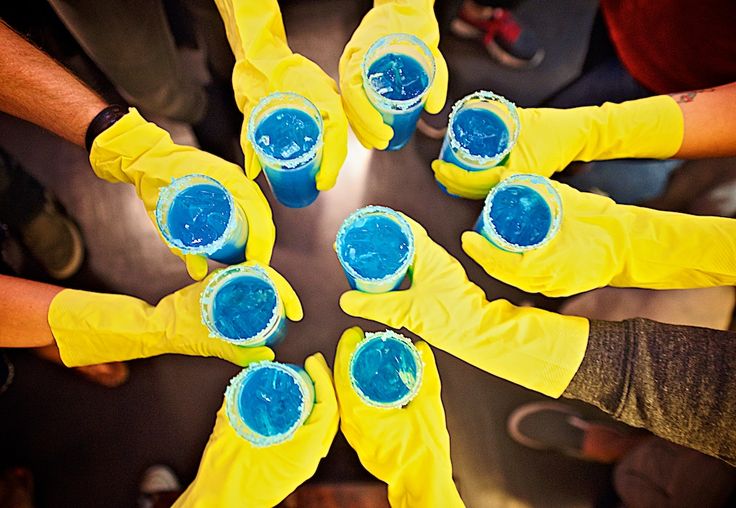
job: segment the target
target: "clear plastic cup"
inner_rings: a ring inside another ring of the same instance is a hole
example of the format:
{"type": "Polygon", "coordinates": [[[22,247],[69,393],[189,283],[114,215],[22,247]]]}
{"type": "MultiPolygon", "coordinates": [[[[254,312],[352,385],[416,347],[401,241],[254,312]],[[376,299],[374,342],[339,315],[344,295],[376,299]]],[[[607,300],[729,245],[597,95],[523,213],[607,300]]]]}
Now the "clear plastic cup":
{"type": "Polygon", "coordinates": [[[239,436],[258,447],[270,446],[289,440],[311,414],[315,400],[315,393],[313,381],[305,370],[297,365],[268,361],[263,361],[249,365],[231,380],[225,392],[226,412],[231,426],[239,436]]]}
{"type": "Polygon", "coordinates": [[[371,205],[357,210],[345,219],[337,234],[336,241],[337,255],[351,288],[370,293],[384,293],[398,288],[409,270],[413,262],[415,249],[413,233],[407,221],[397,212],[387,207],[371,205]]]}
{"type": "Polygon", "coordinates": [[[558,192],[551,184],[549,179],[539,175],[527,174],[517,174],[503,180],[493,188],[486,198],[483,209],[473,228],[497,247],[506,251],[519,253],[539,248],[549,243],[559,230],[563,212],[562,202],[558,192]]]}
{"type": "Polygon", "coordinates": [[[394,134],[385,150],[398,150],[408,142],[416,128],[416,124],[426,100],[435,75],[435,62],[431,51],[421,39],[409,34],[398,33],[385,36],[375,41],[365,54],[362,64],[363,87],[370,102],[381,115],[385,123],[393,128],[394,134]],[[420,80],[426,80],[426,86],[408,91],[417,93],[405,93],[406,97],[392,98],[381,80],[376,79],[378,67],[389,58],[397,58],[389,55],[397,55],[402,58],[408,56],[411,60],[398,61],[416,67],[412,61],[419,65],[420,80]],[[425,78],[420,78],[422,72],[425,78]]]}
{"type": "Polygon", "coordinates": [[[368,405],[383,408],[400,408],[407,405],[417,394],[421,385],[423,370],[423,365],[419,352],[409,339],[398,333],[388,330],[381,332],[370,332],[365,334],[365,338],[358,344],[350,359],[349,370],[351,385],[360,398],[368,405]]]}
{"type": "Polygon", "coordinates": [[[283,205],[295,208],[305,207],[314,201],[319,193],[316,187],[316,175],[320,168],[323,148],[323,124],[321,114],[315,105],[303,96],[293,93],[274,93],[262,99],[255,107],[250,115],[248,127],[248,138],[256,153],[274,195],[283,205]],[[303,151],[305,145],[310,147],[303,151]]]}
{"type": "Polygon", "coordinates": [[[274,346],[281,342],[285,336],[287,327],[283,302],[280,298],[275,284],[264,270],[257,266],[232,266],[222,270],[213,276],[203,291],[200,298],[201,318],[203,323],[208,329],[211,337],[227,341],[242,346],[274,346]]]}
{"type": "Polygon", "coordinates": [[[447,130],[439,156],[441,160],[454,164],[468,171],[480,171],[502,164],[515,145],[520,129],[518,113],[514,104],[501,96],[488,91],[479,91],[465,97],[454,104],[449,119],[447,130]],[[484,133],[483,140],[476,134],[480,131],[484,133]]]}
{"type": "Polygon", "coordinates": [[[233,199],[229,191],[215,179],[202,174],[192,174],[172,180],[171,184],[160,190],[155,213],[157,224],[167,244],[185,254],[199,254],[225,264],[235,264],[245,260],[245,247],[248,236],[248,222],[245,213],[233,199]]]}

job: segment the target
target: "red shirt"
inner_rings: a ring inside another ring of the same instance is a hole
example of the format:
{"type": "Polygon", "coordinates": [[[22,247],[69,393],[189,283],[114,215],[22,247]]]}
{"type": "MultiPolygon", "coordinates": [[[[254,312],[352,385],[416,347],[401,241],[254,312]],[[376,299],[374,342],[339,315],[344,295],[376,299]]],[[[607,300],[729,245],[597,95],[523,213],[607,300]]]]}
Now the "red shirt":
{"type": "Polygon", "coordinates": [[[632,76],[643,85],[654,92],[661,94],[712,87],[736,81],[736,0],[705,0],[697,1],[675,0],[601,0],[600,4],[614,45],[621,61],[632,76]]]}

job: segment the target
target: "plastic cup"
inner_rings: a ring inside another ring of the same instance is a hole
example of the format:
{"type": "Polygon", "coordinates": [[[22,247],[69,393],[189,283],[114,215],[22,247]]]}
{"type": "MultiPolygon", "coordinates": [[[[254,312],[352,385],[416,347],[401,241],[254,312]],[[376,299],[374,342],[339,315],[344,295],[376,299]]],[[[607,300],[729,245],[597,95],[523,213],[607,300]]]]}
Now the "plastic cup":
{"type": "Polygon", "coordinates": [[[273,282],[266,272],[258,266],[232,266],[222,270],[213,276],[203,291],[200,298],[201,318],[204,325],[208,328],[210,337],[219,339],[243,346],[274,346],[281,342],[285,336],[287,327],[283,303],[273,282]]]}
{"type": "Polygon", "coordinates": [[[365,338],[358,344],[350,359],[349,370],[351,385],[360,398],[368,405],[383,408],[400,408],[408,404],[418,393],[422,381],[423,364],[417,349],[407,337],[389,330],[382,332],[370,332],[365,334],[365,338]]]}
{"type": "Polygon", "coordinates": [[[239,436],[258,447],[270,446],[289,440],[311,414],[315,400],[315,393],[313,381],[305,370],[297,365],[267,361],[252,364],[232,378],[225,392],[226,412],[231,426],[239,436]]]}
{"type": "Polygon", "coordinates": [[[321,164],[323,145],[323,124],[321,115],[316,106],[303,96],[293,93],[274,93],[262,99],[253,110],[250,116],[248,127],[248,138],[256,153],[273,193],[280,203],[288,207],[299,208],[309,205],[316,199],[319,193],[316,187],[316,176],[321,164]]]}
{"type": "Polygon", "coordinates": [[[479,171],[488,169],[503,163],[514,146],[519,134],[520,128],[518,113],[514,104],[503,97],[488,91],[479,91],[465,97],[454,104],[449,119],[447,130],[439,156],[441,160],[454,164],[468,171],[479,171]],[[482,138],[478,133],[483,133],[482,138]]]}
{"type": "Polygon", "coordinates": [[[385,150],[398,150],[408,142],[416,128],[416,124],[426,100],[435,75],[435,62],[431,51],[421,39],[409,34],[398,33],[385,36],[377,40],[367,51],[362,62],[363,87],[370,102],[381,115],[385,123],[393,128],[394,134],[385,150]],[[383,62],[400,57],[399,64],[404,64],[405,72],[409,64],[413,70],[419,70],[418,82],[402,81],[404,93],[392,92],[393,88],[387,87],[385,81],[378,79],[383,62]]]}
{"type": "Polygon", "coordinates": [[[199,254],[225,264],[239,263],[245,260],[245,247],[248,236],[248,222],[245,213],[224,186],[214,179],[205,175],[193,174],[171,180],[171,184],[160,190],[155,213],[157,224],[167,244],[185,254],[199,254]]]}
{"type": "Polygon", "coordinates": [[[562,202],[558,193],[551,184],[549,179],[539,175],[525,174],[518,174],[505,179],[495,186],[487,196],[483,209],[473,228],[497,247],[506,251],[519,253],[539,248],[547,244],[558,232],[562,218],[562,202]]]}
{"type": "Polygon", "coordinates": [[[336,240],[337,256],[351,288],[370,293],[384,293],[398,288],[406,275],[414,259],[414,237],[408,222],[397,212],[387,207],[373,205],[356,210],[344,221],[337,234],[336,240]]]}

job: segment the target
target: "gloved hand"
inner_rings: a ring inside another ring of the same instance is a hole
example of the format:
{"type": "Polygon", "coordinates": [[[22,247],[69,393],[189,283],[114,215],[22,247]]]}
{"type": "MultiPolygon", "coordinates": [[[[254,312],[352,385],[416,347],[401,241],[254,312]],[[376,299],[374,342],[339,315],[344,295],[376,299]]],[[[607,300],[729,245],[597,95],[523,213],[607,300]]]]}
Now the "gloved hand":
{"type": "MultiPolygon", "coordinates": [[[[160,189],[169,185],[173,179],[194,173],[208,175],[225,186],[245,212],[248,222],[249,232],[246,247],[246,258],[268,264],[275,240],[275,230],[269,205],[258,186],[246,178],[239,167],[215,156],[192,147],[174,144],[166,131],[143,119],[134,107],[129,112],[114,124],[95,138],[90,155],[90,162],[96,175],[107,181],[133,184],[153,223],[159,229],[154,215],[160,189]]],[[[188,273],[195,281],[206,277],[208,268],[206,258],[200,255],[183,255],[178,249],[172,248],[173,253],[185,260],[188,273]]]]}
{"type": "Polygon", "coordinates": [[[552,181],[562,200],[563,210],[561,226],[556,236],[546,246],[519,254],[506,252],[495,247],[476,232],[465,232],[462,237],[463,250],[493,277],[529,292],[540,292],[549,296],[567,296],[607,285],[656,289],[674,289],[731,285],[736,285],[736,219],[696,216],[617,204],[609,198],[589,193],[580,192],[569,186],[552,181]]]}
{"type": "MultiPolygon", "coordinates": [[[[216,356],[242,366],[258,360],[273,359],[273,353],[268,347],[246,347],[234,345],[222,340],[210,338],[208,330],[201,320],[200,296],[209,279],[190,285],[164,298],[154,307],[141,300],[128,296],[96,293],[67,289],[58,293],[50,303],[48,321],[65,365],[69,367],[149,357],[169,353],[174,353],[197,356],[216,356]]],[[[283,300],[286,316],[293,321],[299,321],[303,316],[301,304],[294,290],[282,276],[268,266],[260,265],[274,281],[279,297],[283,300]]],[[[243,264],[249,266],[259,264],[252,261],[243,264]]]]}
{"type": "Polygon", "coordinates": [[[374,320],[395,328],[405,327],[431,344],[483,370],[525,387],[553,397],[560,396],[578,369],[586,348],[588,335],[588,320],[578,317],[564,316],[534,308],[518,308],[504,300],[487,301],[483,290],[469,281],[460,263],[430,239],[423,227],[407,217],[413,231],[416,250],[412,286],[407,290],[372,295],[352,290],[341,295],[340,304],[345,312],[353,316],[374,320]]]}
{"type": "Polygon", "coordinates": [[[518,139],[508,158],[507,164],[482,171],[471,172],[440,160],[433,161],[432,166],[436,178],[451,194],[472,199],[483,199],[497,182],[503,169],[513,173],[532,173],[548,176],[567,167],[572,161],[586,161],[622,158],[670,158],[678,152],[683,140],[683,115],[677,103],[670,96],[657,96],[618,104],[606,103],[601,106],[566,109],[536,108],[527,109],[519,108],[520,130],[518,139]]]}
{"type": "Polygon", "coordinates": [[[335,362],[335,385],[340,407],[342,433],[356,451],[364,467],[375,476],[388,484],[388,494],[391,507],[464,507],[452,478],[449,436],[446,428],[444,411],[440,395],[440,380],[432,351],[424,341],[416,343],[424,365],[422,384],[416,397],[404,408],[396,409],[377,408],[367,405],[358,397],[350,383],[349,367],[350,359],[357,345],[364,337],[363,330],[354,326],[343,333],[338,345],[335,362]]]}
{"type": "Polygon", "coordinates": [[[246,172],[249,178],[254,179],[262,170],[256,154],[248,139],[247,129],[251,111],[262,98],[274,92],[293,92],[308,98],[320,111],[324,127],[324,145],[321,165],[316,177],[317,190],[326,190],[333,187],[347,154],[347,122],[336,84],[318,65],[301,55],[292,53],[288,46],[277,0],[216,0],[236,62],[233,74],[233,83],[236,102],[245,116],[241,136],[241,144],[245,156],[246,172]]]}
{"type": "Polygon", "coordinates": [[[434,0],[375,0],[373,8],[367,13],[347,44],[340,59],[339,68],[340,87],[346,112],[351,125],[359,141],[367,148],[385,149],[393,136],[393,129],[384,123],[380,114],[371,104],[364,90],[361,69],[364,55],[373,43],[381,37],[394,33],[405,33],[414,35],[423,41],[434,55],[436,69],[434,80],[428,93],[425,110],[434,115],[443,109],[446,100],[448,81],[448,71],[446,62],[438,49],[439,31],[433,8],[434,0]]]}
{"type": "Polygon", "coordinates": [[[306,359],[305,368],[315,384],[316,400],[311,415],[290,440],[273,446],[259,448],[237,435],[229,423],[224,404],[218,412],[215,426],[205,449],[196,478],[173,506],[178,508],[189,507],[231,507],[244,506],[257,508],[274,506],[314,474],[321,459],[326,456],[338,428],[338,407],[330,370],[321,354],[317,353],[306,359]]]}

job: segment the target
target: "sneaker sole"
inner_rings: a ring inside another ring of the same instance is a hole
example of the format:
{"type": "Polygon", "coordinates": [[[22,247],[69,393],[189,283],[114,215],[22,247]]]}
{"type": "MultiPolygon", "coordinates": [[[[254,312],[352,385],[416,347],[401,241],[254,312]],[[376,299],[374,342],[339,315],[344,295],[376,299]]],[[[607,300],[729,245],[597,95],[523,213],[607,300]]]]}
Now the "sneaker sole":
{"type": "Polygon", "coordinates": [[[66,266],[57,270],[49,270],[47,267],[47,273],[53,278],[59,280],[64,280],[74,275],[80,268],[84,259],[84,251],[82,238],[79,229],[70,221],[66,219],[68,229],[72,238],[73,247],[71,257],[66,266]]]}
{"type": "MultiPolygon", "coordinates": [[[[503,65],[516,70],[523,70],[537,67],[545,57],[545,53],[544,49],[540,49],[530,60],[526,60],[515,57],[502,48],[492,40],[484,45],[492,59],[503,65]]],[[[470,24],[456,17],[450,24],[450,29],[453,34],[461,38],[469,40],[478,40],[482,41],[484,37],[484,32],[470,24]]]]}
{"type": "Polygon", "coordinates": [[[587,460],[583,455],[581,451],[568,448],[556,447],[534,439],[522,433],[520,429],[520,422],[530,415],[543,410],[555,411],[566,415],[570,418],[574,418],[578,421],[582,419],[580,414],[570,410],[569,406],[556,402],[538,402],[523,405],[514,410],[509,416],[507,420],[507,432],[512,439],[518,443],[531,449],[549,451],[556,451],[578,459],[587,460]]]}

